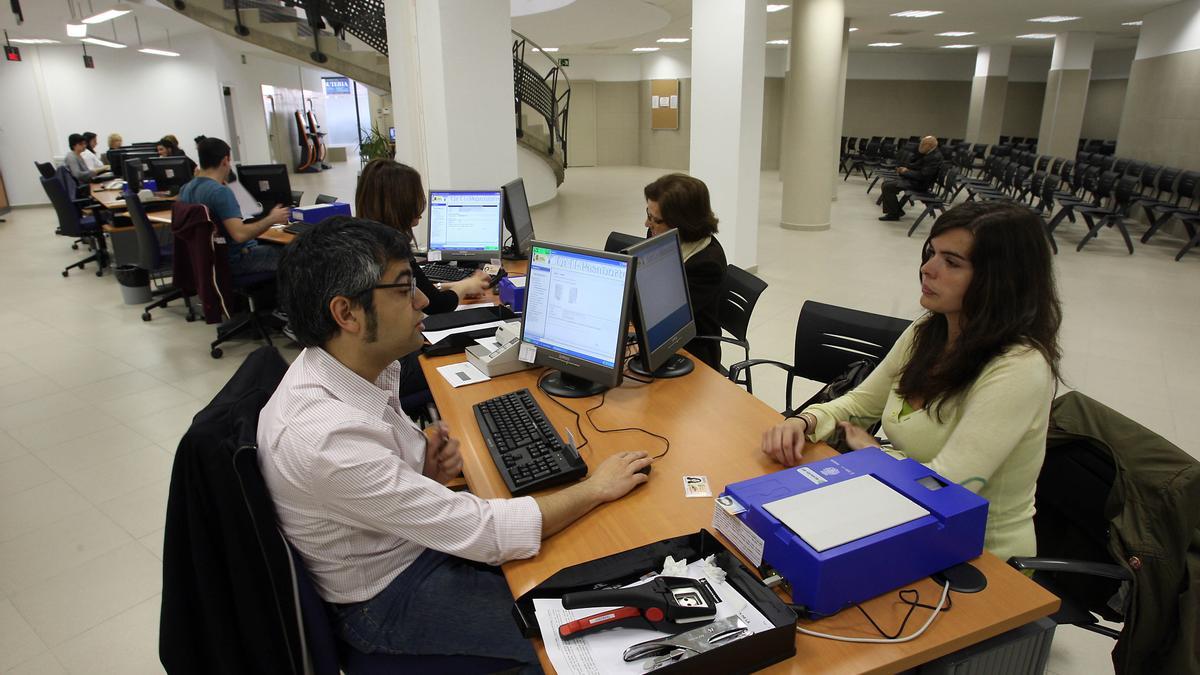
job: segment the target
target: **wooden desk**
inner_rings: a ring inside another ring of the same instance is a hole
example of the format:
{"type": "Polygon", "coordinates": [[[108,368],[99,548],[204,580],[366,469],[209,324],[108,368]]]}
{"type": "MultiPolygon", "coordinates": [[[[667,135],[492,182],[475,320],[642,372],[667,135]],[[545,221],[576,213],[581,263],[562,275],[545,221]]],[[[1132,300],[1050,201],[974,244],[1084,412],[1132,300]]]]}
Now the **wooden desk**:
{"type": "MultiPolygon", "coordinates": [[[[100,189],[98,184],[90,184],[91,197],[96,200],[104,208],[113,211],[123,211],[127,209],[124,199],[117,199],[123,192],[120,190],[110,190],[100,189]]],[[[153,200],[142,202],[145,203],[151,203],[151,201],[174,201],[177,197],[169,196],[164,197],[157,197],[153,200]]]]}
{"type": "MultiPolygon", "coordinates": [[[[602,428],[639,426],[671,438],[670,453],[656,461],[649,481],[622,499],[599,508],[544,542],[538,557],[506,563],[502,569],[516,598],[561,568],[673,536],[711,527],[713,500],[684,498],[682,475],[706,475],[715,494],[727,484],[781,469],[759,452],[761,432],[782,419],[778,413],[708,367],[699,364],[690,376],[644,384],[630,380],[608,392],[605,404],[591,415],[602,428]]],[[[953,594],[953,609],[939,617],[924,635],[912,642],[890,645],[854,644],[797,635],[797,657],[767,670],[772,673],[840,673],[891,672],[914,667],[1053,613],[1058,599],[987,552],[973,562],[988,577],[989,587],[978,595],[953,594]]],[[[461,354],[420,360],[441,415],[461,443],[465,476],[473,494],[485,498],[510,497],[478,429],[471,406],[488,398],[525,387],[531,391],[558,430],[568,425],[575,433],[574,418],[536,388],[540,367],[454,390],[435,369],[464,359],[461,354]]],[[[636,432],[599,434],[581,413],[600,402],[594,397],[562,402],[581,414],[581,426],[590,444],[580,452],[592,468],[617,451],[636,450],[660,454],[663,442],[636,432]]],[[[879,637],[860,613],[850,610],[827,619],[801,624],[821,632],[862,637],[879,637]]],[[[907,609],[892,592],[863,604],[865,609],[887,630],[895,630],[907,609]]],[[[920,590],[922,602],[935,604],[941,589],[928,579],[909,585],[920,590]]],[[[917,609],[905,633],[917,629],[928,616],[928,610],[917,609]]],[[[805,459],[812,461],[837,454],[825,445],[805,459]]],[[[540,641],[534,642],[545,669],[552,671],[540,641]]]]}

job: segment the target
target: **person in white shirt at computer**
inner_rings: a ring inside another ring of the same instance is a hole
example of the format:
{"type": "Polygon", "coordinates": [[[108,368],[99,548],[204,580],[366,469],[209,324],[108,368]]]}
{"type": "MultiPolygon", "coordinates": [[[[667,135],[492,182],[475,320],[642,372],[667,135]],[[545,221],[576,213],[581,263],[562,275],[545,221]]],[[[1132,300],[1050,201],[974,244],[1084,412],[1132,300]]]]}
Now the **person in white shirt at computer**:
{"type": "Polygon", "coordinates": [[[80,155],[88,169],[97,174],[108,171],[109,167],[104,163],[95,149],[98,142],[98,136],[93,132],[85,132],[82,134],[85,144],[85,148],[80,155]]]}
{"type": "Polygon", "coordinates": [[[261,413],[258,428],[258,460],[285,536],[300,554],[342,640],[364,653],[467,656],[493,659],[491,671],[518,666],[536,669],[535,653],[511,620],[512,595],[495,565],[536,555],[543,540],[595,508],[622,497],[648,478],[637,472],[651,462],[644,452],[621,452],[594,466],[586,480],[545,496],[485,500],[444,486],[463,467],[458,443],[440,423],[422,432],[401,410],[395,392],[400,366],[396,360],[420,347],[425,296],[414,285],[409,242],[399,230],[364,219],[340,217],[325,221],[287,245],[278,269],[278,293],[298,342],[304,347],[261,413]]]}

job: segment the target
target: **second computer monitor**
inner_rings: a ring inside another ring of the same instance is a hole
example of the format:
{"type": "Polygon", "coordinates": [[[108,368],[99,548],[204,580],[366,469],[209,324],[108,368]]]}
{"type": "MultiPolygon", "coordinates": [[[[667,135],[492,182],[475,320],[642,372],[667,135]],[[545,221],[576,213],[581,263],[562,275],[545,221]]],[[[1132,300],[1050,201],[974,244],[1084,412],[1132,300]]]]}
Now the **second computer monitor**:
{"type": "Polygon", "coordinates": [[[129,190],[136,192],[142,190],[142,182],[144,178],[150,178],[147,174],[149,170],[149,156],[131,154],[127,154],[124,158],[123,177],[129,190]]]}
{"type": "Polygon", "coordinates": [[[539,381],[539,387],[550,395],[574,398],[595,395],[621,383],[624,361],[626,322],[635,263],[631,256],[533,240],[526,286],[526,300],[522,323],[523,352],[529,345],[534,348],[533,363],[557,370],[539,381]]]}
{"type": "Polygon", "coordinates": [[[523,259],[528,256],[530,244],[534,237],[534,231],[523,180],[518,178],[502,186],[504,201],[505,225],[512,239],[512,243],[508,252],[514,259],[523,259]]]}
{"type": "Polygon", "coordinates": [[[261,214],[265,215],[277,205],[289,206],[293,205],[289,174],[285,164],[267,164],[265,165],[240,165],[237,170],[238,180],[261,206],[261,214]]]}
{"type": "Polygon", "coordinates": [[[631,313],[639,345],[639,357],[630,362],[630,370],[641,375],[651,375],[657,378],[677,377],[690,373],[694,368],[693,360],[675,353],[697,335],[691,307],[678,231],[672,229],[662,234],[629,247],[625,252],[636,258],[635,287],[635,307],[631,313]]]}
{"type": "Polygon", "coordinates": [[[182,156],[171,156],[167,157],[155,157],[147,160],[149,170],[145,177],[156,180],[157,190],[178,194],[179,190],[193,177],[192,165],[188,157],[182,156]]]}
{"type": "Polygon", "coordinates": [[[429,247],[428,258],[432,261],[487,261],[501,258],[503,199],[503,193],[500,189],[492,190],[435,190],[430,192],[428,201],[429,221],[428,241],[429,247]]]}

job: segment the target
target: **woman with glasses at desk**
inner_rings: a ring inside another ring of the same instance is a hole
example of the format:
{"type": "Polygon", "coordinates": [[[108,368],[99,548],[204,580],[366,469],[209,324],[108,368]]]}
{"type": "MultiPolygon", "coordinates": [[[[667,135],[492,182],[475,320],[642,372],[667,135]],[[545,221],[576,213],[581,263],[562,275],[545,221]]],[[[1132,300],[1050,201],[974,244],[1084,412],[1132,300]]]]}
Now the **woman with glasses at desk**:
{"type": "Polygon", "coordinates": [[[1021,206],[970,202],[951,209],[937,219],[922,252],[920,304],[929,312],[906,329],[877,368],[856,389],[828,403],[814,405],[763,433],[762,452],[788,467],[799,463],[807,443],[825,440],[841,427],[852,450],[878,445],[878,441],[856,424],[878,420],[896,452],[920,462],[990,500],[984,547],[1001,558],[1036,555],[1036,542],[1033,523],[1035,487],[1044,456],[1050,407],[1059,373],[1061,308],[1052,270],[1052,257],[1041,219],[1021,206]]]}

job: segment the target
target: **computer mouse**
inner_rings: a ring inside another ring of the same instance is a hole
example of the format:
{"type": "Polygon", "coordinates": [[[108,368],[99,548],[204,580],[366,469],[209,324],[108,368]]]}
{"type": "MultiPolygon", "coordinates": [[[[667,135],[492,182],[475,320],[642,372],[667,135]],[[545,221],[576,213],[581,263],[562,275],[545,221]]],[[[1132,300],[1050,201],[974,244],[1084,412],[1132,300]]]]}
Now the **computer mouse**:
{"type": "Polygon", "coordinates": [[[640,473],[649,476],[651,472],[652,468],[652,464],[647,464],[647,465],[638,470],[636,473],[640,473]]]}

